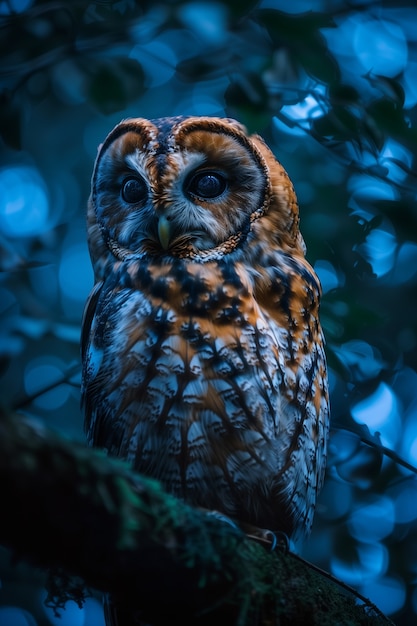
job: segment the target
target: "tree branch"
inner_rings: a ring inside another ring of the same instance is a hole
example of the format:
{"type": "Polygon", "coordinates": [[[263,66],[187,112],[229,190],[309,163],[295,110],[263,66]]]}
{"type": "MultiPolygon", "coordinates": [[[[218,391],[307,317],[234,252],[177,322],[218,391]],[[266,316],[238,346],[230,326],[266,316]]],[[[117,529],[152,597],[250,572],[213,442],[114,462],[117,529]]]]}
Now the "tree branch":
{"type": "Polygon", "coordinates": [[[211,623],[217,618],[228,624],[340,624],[387,624],[392,623],[368,606],[357,606],[354,598],[340,592],[337,586],[293,556],[279,551],[271,552],[247,537],[242,531],[207,513],[188,506],[162,491],[160,484],[132,472],[127,464],[107,457],[102,453],[65,439],[43,427],[40,423],[14,414],[0,419],[0,476],[2,511],[0,518],[0,543],[11,549],[14,555],[41,567],[61,570],[82,578],[88,586],[114,594],[120,605],[134,607],[151,624],[178,620],[198,626],[211,623]]]}

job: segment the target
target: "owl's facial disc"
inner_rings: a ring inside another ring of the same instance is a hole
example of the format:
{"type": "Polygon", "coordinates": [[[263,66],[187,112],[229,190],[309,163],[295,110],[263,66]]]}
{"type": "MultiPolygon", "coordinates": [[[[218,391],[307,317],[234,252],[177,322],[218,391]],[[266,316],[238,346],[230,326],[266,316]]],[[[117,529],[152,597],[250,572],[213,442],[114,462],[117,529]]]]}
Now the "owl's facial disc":
{"type": "Polygon", "coordinates": [[[99,157],[94,178],[93,197],[97,220],[113,253],[121,258],[127,255],[148,252],[173,256],[206,253],[233,239],[233,247],[249,231],[253,212],[261,211],[266,197],[267,180],[263,163],[244,137],[237,136],[225,129],[214,133],[209,128],[168,131],[164,128],[157,130],[143,122],[139,125],[135,122],[122,133],[121,128],[116,130],[116,135],[105,144],[99,157]]]}

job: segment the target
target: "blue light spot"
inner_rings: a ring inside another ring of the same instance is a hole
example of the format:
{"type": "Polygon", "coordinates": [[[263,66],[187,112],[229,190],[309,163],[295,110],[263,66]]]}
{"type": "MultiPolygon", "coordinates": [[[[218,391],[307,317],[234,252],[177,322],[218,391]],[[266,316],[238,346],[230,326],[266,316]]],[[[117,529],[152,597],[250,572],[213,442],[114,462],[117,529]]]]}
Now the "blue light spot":
{"type": "MultiPolygon", "coordinates": [[[[376,179],[374,177],[361,174],[351,176],[348,184],[348,188],[352,193],[349,203],[349,207],[353,209],[352,213],[355,214],[362,210],[364,205],[380,200],[395,201],[398,197],[398,192],[391,183],[376,179]]],[[[368,219],[374,216],[374,213],[367,211],[368,219]]],[[[364,165],[368,164],[366,158],[365,153],[364,165]]]]}
{"type": "Polygon", "coordinates": [[[396,519],[398,523],[407,524],[414,522],[417,518],[417,486],[411,484],[405,487],[403,486],[398,491],[395,500],[396,519]]]}
{"type": "Polygon", "coordinates": [[[329,261],[325,260],[319,260],[315,263],[314,268],[318,275],[323,289],[323,293],[326,293],[344,284],[344,277],[339,275],[335,268],[329,261]]]}
{"type": "Polygon", "coordinates": [[[31,614],[24,610],[16,607],[8,606],[2,606],[0,609],[0,622],[1,626],[37,626],[37,622],[31,614]]]}
{"type": "Polygon", "coordinates": [[[59,610],[59,616],[55,615],[53,609],[49,607],[44,607],[44,611],[50,623],[54,626],[85,626],[85,613],[84,608],[79,608],[77,604],[73,601],[66,602],[64,610],[59,610]]]}
{"type": "MultiPolygon", "coordinates": [[[[409,436],[410,437],[404,437],[404,447],[407,446],[408,450],[406,450],[405,455],[406,458],[410,463],[417,464],[417,428],[414,429],[413,437],[409,436]]],[[[414,418],[417,419],[417,412],[414,418]]]]}
{"type": "Polygon", "coordinates": [[[409,109],[415,107],[417,103],[417,81],[414,79],[417,74],[417,62],[410,60],[405,69],[403,77],[403,84],[405,91],[405,99],[404,108],[409,109]]]}
{"type": "Polygon", "coordinates": [[[59,282],[61,291],[65,297],[75,301],[84,302],[93,284],[93,273],[91,267],[91,262],[86,244],[78,243],[70,245],[64,249],[59,269],[59,282]]]}
{"type": "Polygon", "coordinates": [[[326,103],[326,87],[318,83],[305,98],[297,103],[289,105],[285,105],[280,109],[279,116],[273,117],[273,122],[278,129],[291,134],[302,135],[310,129],[311,121],[322,116],[327,112],[328,106],[326,103]]]}
{"type": "Polygon", "coordinates": [[[330,569],[334,576],[342,580],[346,583],[353,586],[358,585],[363,582],[364,572],[362,567],[357,560],[349,562],[334,556],[330,559],[330,569]]]}
{"type": "Polygon", "coordinates": [[[383,365],[381,355],[378,350],[366,342],[359,340],[352,340],[339,346],[334,346],[333,349],[341,364],[349,371],[352,381],[361,382],[378,376],[382,369],[383,365]]]}
{"type": "Polygon", "coordinates": [[[394,505],[391,499],[387,497],[382,497],[369,504],[356,509],[351,514],[348,523],[350,534],[357,539],[364,542],[374,542],[382,539],[389,535],[393,531],[395,520],[395,510],[394,505]]]}
{"type": "Polygon", "coordinates": [[[169,42],[165,41],[161,37],[155,39],[146,45],[140,44],[134,46],[129,55],[130,57],[138,60],[142,67],[146,75],[146,85],[153,88],[161,85],[169,81],[175,73],[175,69],[178,61],[177,56],[169,42]]]}
{"type": "MultiPolygon", "coordinates": [[[[402,418],[401,439],[399,453],[406,460],[412,464],[417,465],[417,396],[415,391],[417,388],[417,372],[410,367],[406,366],[397,370],[393,380],[393,387],[399,400],[402,412],[402,418]]],[[[417,344],[415,334],[411,328],[404,328],[398,339],[398,345],[400,350],[415,350],[417,344]]],[[[403,472],[408,477],[409,471],[404,468],[403,472]]],[[[401,471],[401,467],[397,468],[401,471]]],[[[417,492],[415,496],[417,500],[417,492]]]]}
{"type": "Polygon", "coordinates": [[[20,166],[3,169],[0,173],[0,230],[7,236],[13,238],[35,236],[45,231],[48,227],[49,202],[45,185],[36,169],[28,166],[20,166]]]}
{"type": "Polygon", "coordinates": [[[0,15],[8,15],[16,13],[21,13],[29,8],[33,4],[33,0],[10,0],[6,1],[0,1],[0,15]]]}
{"type": "Polygon", "coordinates": [[[229,85],[229,79],[225,76],[221,76],[208,80],[199,82],[198,87],[188,90],[184,94],[183,98],[176,98],[176,103],[172,110],[172,115],[195,115],[227,117],[227,113],[224,108],[224,93],[229,85]]]}
{"type": "Polygon", "coordinates": [[[335,556],[331,558],[330,565],[331,570],[334,575],[349,584],[355,586],[371,582],[386,571],[389,561],[388,549],[382,544],[376,542],[374,543],[358,543],[356,546],[356,552],[352,553],[349,560],[335,556]]]}
{"type": "Polygon", "coordinates": [[[375,228],[367,236],[365,242],[352,248],[356,251],[371,265],[373,273],[378,277],[384,276],[393,268],[395,261],[395,255],[397,247],[397,241],[394,234],[380,228],[375,228]]]}
{"type": "Polygon", "coordinates": [[[413,163],[413,157],[410,151],[398,142],[392,139],[388,139],[380,153],[379,163],[387,169],[388,173],[387,175],[390,180],[400,183],[405,180],[408,175],[413,163]]]}
{"type": "MultiPolygon", "coordinates": [[[[206,95],[203,89],[192,92],[190,97],[179,101],[177,106],[173,110],[173,115],[213,116],[218,117],[226,117],[227,114],[224,108],[224,102],[221,95],[216,99],[216,93],[219,81],[207,81],[213,85],[208,88],[212,88],[214,93],[206,95]]],[[[199,83],[199,87],[203,84],[199,83]]]]}
{"type": "Polygon", "coordinates": [[[62,406],[68,399],[70,392],[70,388],[66,385],[62,384],[62,379],[64,366],[61,361],[51,356],[45,356],[31,360],[25,369],[24,378],[25,391],[29,397],[34,397],[33,402],[37,407],[47,410],[54,410],[62,406]]]}
{"type": "Polygon", "coordinates": [[[412,280],[415,282],[417,278],[417,243],[406,241],[400,248],[397,255],[394,272],[392,278],[393,284],[398,284],[405,283],[412,280]]]}
{"type": "Polygon", "coordinates": [[[359,402],[352,407],[351,412],[353,419],[358,423],[367,425],[372,432],[379,432],[381,437],[382,444],[391,448],[395,447],[399,439],[401,432],[401,420],[399,414],[397,397],[390,386],[382,381],[378,386],[375,392],[359,402]]]}
{"type": "Polygon", "coordinates": [[[324,9],[323,2],[316,0],[298,0],[292,3],[287,0],[262,0],[260,3],[260,8],[271,8],[275,10],[279,10],[289,14],[294,14],[303,13],[309,11],[319,11],[324,9]]]}
{"type": "Polygon", "coordinates": [[[281,112],[287,117],[294,120],[298,120],[315,119],[323,116],[326,111],[327,107],[324,107],[323,103],[320,103],[315,94],[310,94],[299,102],[293,105],[286,105],[282,107],[281,112]]]}
{"type": "Polygon", "coordinates": [[[296,136],[306,136],[307,130],[303,127],[298,125],[291,121],[286,120],[286,122],[282,121],[279,117],[275,116],[273,118],[273,123],[276,128],[279,132],[282,132],[296,136]]]}
{"type": "Polygon", "coordinates": [[[349,12],[348,17],[335,15],[334,20],[337,28],[324,28],[320,30],[326,38],[331,52],[336,56],[342,76],[344,81],[359,88],[365,99],[367,94],[372,98],[381,96],[381,90],[368,79],[372,75],[379,75],[398,78],[405,91],[405,108],[413,108],[417,101],[417,89],[415,77],[417,69],[417,65],[408,52],[407,37],[412,46],[415,39],[415,18],[416,12],[414,8],[399,7],[395,9],[382,8],[374,18],[366,11],[349,12]]]}
{"type": "Polygon", "coordinates": [[[363,20],[357,25],[352,34],[354,50],[365,71],[389,77],[394,77],[401,73],[407,65],[408,51],[406,38],[402,29],[399,25],[385,20],[369,18],[363,20]]]}
{"type": "Polygon", "coordinates": [[[38,298],[42,301],[44,306],[53,307],[57,306],[58,282],[57,270],[55,264],[51,263],[32,268],[29,272],[29,278],[34,292],[38,298]]]}
{"type": "Polygon", "coordinates": [[[68,601],[65,605],[64,609],[59,609],[59,616],[55,615],[53,608],[45,606],[46,592],[42,591],[40,594],[40,598],[43,609],[49,623],[55,626],[105,626],[103,608],[97,599],[89,597],[84,602],[81,609],[74,601],[68,601]]]}
{"type": "Polygon", "coordinates": [[[388,615],[399,611],[404,605],[406,597],[406,591],[404,583],[401,579],[386,576],[379,578],[375,581],[371,581],[362,586],[361,593],[371,600],[383,613],[388,615]]]}
{"type": "Polygon", "coordinates": [[[227,34],[226,27],[226,20],[227,16],[225,6],[216,2],[190,2],[182,6],[179,10],[179,17],[188,28],[196,33],[198,37],[204,41],[217,44],[222,42],[225,38],[227,34]]]}
{"type": "Polygon", "coordinates": [[[389,562],[389,556],[387,547],[379,542],[373,543],[358,543],[358,552],[359,560],[362,565],[365,574],[364,578],[367,579],[375,578],[385,573],[389,562]]]}
{"type": "Polygon", "coordinates": [[[353,34],[362,18],[360,13],[355,13],[351,13],[346,17],[335,17],[334,22],[337,27],[323,28],[321,31],[326,39],[331,52],[336,55],[342,71],[348,75],[358,75],[362,69],[356,55],[353,50],[353,34]]]}
{"type": "Polygon", "coordinates": [[[329,479],[325,481],[324,487],[320,497],[320,517],[327,520],[336,520],[342,518],[347,515],[352,506],[352,487],[348,483],[337,480],[331,480],[329,476],[329,479]]]}

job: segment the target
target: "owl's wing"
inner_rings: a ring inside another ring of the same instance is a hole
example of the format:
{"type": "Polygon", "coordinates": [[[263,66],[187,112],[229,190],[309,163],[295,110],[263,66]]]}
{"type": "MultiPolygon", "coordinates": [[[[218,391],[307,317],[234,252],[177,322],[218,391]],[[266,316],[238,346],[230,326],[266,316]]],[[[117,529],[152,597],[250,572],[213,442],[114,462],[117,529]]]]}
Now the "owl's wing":
{"type": "Polygon", "coordinates": [[[272,325],[280,329],[277,339],[280,355],[284,362],[285,375],[281,384],[282,397],[286,399],[286,409],[282,412],[280,437],[286,440],[287,455],[282,475],[285,494],[291,506],[295,527],[310,529],[316,498],[324,479],[329,421],[329,406],[326,359],[324,348],[324,339],[318,316],[321,290],[317,276],[304,258],[277,252],[257,267],[259,278],[258,297],[263,311],[270,316],[272,325]]]}
{"type": "Polygon", "coordinates": [[[81,394],[81,404],[85,410],[85,415],[86,423],[91,413],[91,406],[86,406],[90,403],[86,393],[86,386],[91,376],[91,334],[93,323],[95,317],[97,306],[103,287],[104,282],[100,281],[95,284],[87,300],[83,313],[81,332],[81,342],[82,375],[81,394]]]}
{"type": "Polygon", "coordinates": [[[85,360],[86,354],[90,338],[91,328],[100,294],[104,283],[101,281],[95,284],[86,302],[83,313],[81,328],[81,356],[83,363],[85,360]]]}

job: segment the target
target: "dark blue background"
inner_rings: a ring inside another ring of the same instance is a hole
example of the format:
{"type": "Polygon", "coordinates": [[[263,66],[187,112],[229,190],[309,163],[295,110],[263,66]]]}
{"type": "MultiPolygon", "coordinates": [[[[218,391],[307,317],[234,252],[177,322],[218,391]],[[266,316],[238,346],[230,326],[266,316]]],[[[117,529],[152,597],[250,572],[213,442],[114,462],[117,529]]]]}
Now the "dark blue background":
{"type": "MultiPolygon", "coordinates": [[[[237,117],[252,131],[262,134],[292,177],[300,202],[301,228],[308,247],[307,256],[321,278],[324,292],[321,317],[327,341],[332,409],[332,427],[326,483],[319,501],[312,535],[300,553],[365,594],[399,625],[409,625],[417,619],[417,485],[414,467],[417,463],[417,206],[416,202],[417,8],[414,2],[297,1],[167,2],[44,2],[32,0],[0,1],[1,30],[0,169],[0,339],[2,403],[43,419],[46,425],[74,439],[84,440],[79,402],[79,337],[82,309],[93,280],[86,243],[85,210],[96,147],[120,118],[196,114],[237,117]]],[[[103,624],[98,597],[89,600],[82,611],[70,603],[59,621],[43,605],[43,575],[25,566],[10,567],[7,551],[0,552],[0,625],[5,626],[103,624]]]]}

